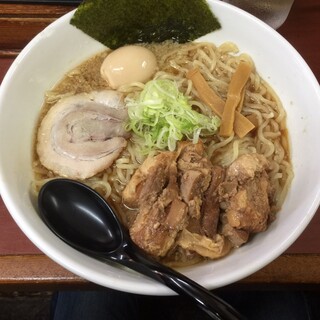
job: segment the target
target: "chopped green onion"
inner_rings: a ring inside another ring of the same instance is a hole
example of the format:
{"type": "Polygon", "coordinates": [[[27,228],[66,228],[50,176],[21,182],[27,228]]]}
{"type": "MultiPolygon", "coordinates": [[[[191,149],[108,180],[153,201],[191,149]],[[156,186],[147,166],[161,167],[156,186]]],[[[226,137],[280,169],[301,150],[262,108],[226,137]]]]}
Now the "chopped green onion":
{"type": "Polygon", "coordinates": [[[217,116],[210,117],[193,110],[188,98],[180,92],[175,82],[167,79],[156,79],[148,82],[143,90],[140,94],[137,100],[130,99],[126,99],[126,103],[128,108],[129,120],[126,127],[127,130],[132,130],[138,138],[137,140],[141,145],[142,151],[145,155],[152,150],[157,149],[167,149],[171,151],[175,151],[177,142],[185,138],[193,141],[193,143],[197,143],[200,137],[215,134],[220,124],[220,120],[217,116]]]}

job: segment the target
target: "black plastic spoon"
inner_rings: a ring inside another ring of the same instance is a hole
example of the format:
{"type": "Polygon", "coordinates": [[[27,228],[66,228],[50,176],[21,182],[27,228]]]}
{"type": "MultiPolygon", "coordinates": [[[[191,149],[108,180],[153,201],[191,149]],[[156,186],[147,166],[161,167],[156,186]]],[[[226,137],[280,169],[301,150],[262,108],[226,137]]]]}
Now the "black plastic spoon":
{"type": "Polygon", "coordinates": [[[55,179],[46,183],[40,190],[38,201],[40,214],[47,225],[59,238],[74,248],[84,253],[99,259],[111,260],[152,278],[164,284],[176,292],[189,298],[195,302],[213,319],[219,320],[223,319],[228,320],[245,319],[239,313],[228,304],[194,281],[148,257],[145,253],[132,242],[128,234],[121,225],[115,213],[101,196],[89,187],[76,181],[65,179],[55,179]]]}

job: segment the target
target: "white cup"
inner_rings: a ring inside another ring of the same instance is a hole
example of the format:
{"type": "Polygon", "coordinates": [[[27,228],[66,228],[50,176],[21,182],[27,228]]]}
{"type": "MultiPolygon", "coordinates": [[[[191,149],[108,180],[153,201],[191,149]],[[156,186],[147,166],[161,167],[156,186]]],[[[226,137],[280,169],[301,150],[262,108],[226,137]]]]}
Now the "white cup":
{"type": "Polygon", "coordinates": [[[287,18],[291,8],[294,0],[221,0],[238,7],[254,15],[268,24],[273,28],[277,29],[284,23],[287,18]]]}

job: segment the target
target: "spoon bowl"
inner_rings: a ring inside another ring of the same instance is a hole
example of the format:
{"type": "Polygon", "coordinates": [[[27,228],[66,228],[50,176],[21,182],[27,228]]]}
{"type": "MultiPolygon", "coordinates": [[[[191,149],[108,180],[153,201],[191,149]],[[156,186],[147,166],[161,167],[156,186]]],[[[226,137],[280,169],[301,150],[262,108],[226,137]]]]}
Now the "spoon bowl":
{"type": "Polygon", "coordinates": [[[57,236],[78,250],[94,254],[112,253],[119,248],[123,241],[123,234],[121,226],[114,212],[104,200],[101,196],[85,185],[70,180],[60,179],[49,181],[40,191],[38,204],[41,215],[44,221],[57,236]]]}
{"type": "Polygon", "coordinates": [[[62,240],[74,248],[84,253],[99,259],[113,261],[132,269],[166,285],[177,293],[185,296],[196,304],[213,319],[236,320],[245,318],[228,304],[200,285],[176,271],[159,263],[147,255],[132,242],[127,232],[122,226],[115,213],[105,200],[91,188],[77,181],[66,179],[55,179],[48,182],[41,188],[38,199],[40,215],[48,227],[62,240]]]}

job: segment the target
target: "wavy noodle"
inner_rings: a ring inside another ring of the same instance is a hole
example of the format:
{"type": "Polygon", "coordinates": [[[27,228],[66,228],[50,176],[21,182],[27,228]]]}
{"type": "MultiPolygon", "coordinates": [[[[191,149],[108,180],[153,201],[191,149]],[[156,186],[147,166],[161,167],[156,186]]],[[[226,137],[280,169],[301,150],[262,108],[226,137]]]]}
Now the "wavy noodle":
{"type": "MultiPolygon", "coordinates": [[[[255,116],[257,127],[254,132],[241,139],[235,136],[224,138],[217,135],[203,139],[207,154],[212,163],[227,166],[241,155],[247,153],[260,153],[265,155],[271,163],[270,179],[275,190],[274,206],[278,211],[282,205],[293,177],[285,122],[286,114],[280,100],[272,89],[257,73],[253,71],[246,87],[244,102],[242,111],[245,116],[255,116]]],[[[225,43],[217,48],[213,43],[188,43],[183,45],[172,43],[155,44],[146,46],[157,55],[159,69],[153,78],[170,79],[176,81],[179,90],[188,96],[194,108],[208,116],[212,115],[212,110],[200,101],[191,81],[186,79],[185,74],[194,67],[198,67],[210,86],[222,99],[226,99],[230,80],[238,65],[240,60],[244,59],[253,64],[251,57],[246,54],[238,54],[238,47],[232,43],[225,43]]],[[[85,181],[90,186],[99,191],[105,198],[109,198],[116,204],[121,202],[121,193],[135,171],[145,159],[140,153],[135,141],[139,138],[133,135],[126,149],[109,169],[85,181]]],[[[63,97],[77,93],[106,88],[106,84],[100,81],[99,72],[101,62],[108,52],[104,52],[97,55],[69,73],[56,87],[47,94],[44,110],[63,97]],[[90,75],[82,74],[87,71],[90,75]]],[[[53,173],[42,167],[35,154],[35,160],[33,164],[35,179],[32,187],[37,191],[47,181],[55,177],[53,173]]],[[[119,90],[126,96],[137,97],[145,85],[138,82],[123,86],[119,90]]],[[[134,212],[121,212],[123,221],[129,224],[134,217],[134,212]]]]}

